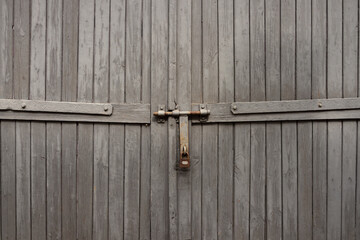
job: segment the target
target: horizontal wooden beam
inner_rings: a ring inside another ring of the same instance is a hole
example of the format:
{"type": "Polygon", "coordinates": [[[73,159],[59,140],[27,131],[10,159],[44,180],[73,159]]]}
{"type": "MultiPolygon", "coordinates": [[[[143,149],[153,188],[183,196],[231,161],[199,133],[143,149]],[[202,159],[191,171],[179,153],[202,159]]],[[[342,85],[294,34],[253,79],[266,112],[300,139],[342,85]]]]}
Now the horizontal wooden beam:
{"type": "MultiPolygon", "coordinates": [[[[207,104],[206,107],[211,112],[206,123],[257,122],[291,121],[304,121],[327,120],[335,120],[360,119],[360,99],[326,99],[324,100],[301,100],[287,101],[283,106],[283,103],[278,101],[276,102],[247,102],[245,106],[240,106],[236,102],[236,110],[241,108],[241,113],[237,112],[234,113],[234,103],[223,103],[207,104]],[[305,103],[309,103],[304,107],[300,108],[299,106],[305,103]],[[316,104],[317,108],[310,105],[312,104],[316,104]],[[269,108],[265,110],[264,106],[269,106],[269,108]],[[319,107],[318,103],[322,103],[321,107],[319,107]],[[284,106],[284,110],[279,107],[284,106]],[[298,104],[297,101],[301,101],[302,102],[298,104]],[[290,105],[295,108],[289,108],[290,105]]],[[[192,110],[194,111],[199,110],[199,104],[192,104],[192,110]]],[[[192,118],[192,123],[200,123],[199,118],[192,118]]]]}
{"type": "Polygon", "coordinates": [[[78,114],[101,115],[111,115],[113,110],[112,104],[108,103],[95,103],[73,102],[47,101],[31,100],[11,99],[0,99],[0,111],[5,111],[9,110],[13,111],[30,112],[60,113],[74,113],[78,114]]]}
{"type": "Polygon", "coordinates": [[[320,111],[337,110],[360,109],[360,98],[339,98],[335,99],[317,99],[301,100],[279,101],[272,101],[250,102],[235,102],[231,104],[231,112],[234,114],[242,114],[265,113],[292,112],[299,112],[320,111]]]}
{"type": "Polygon", "coordinates": [[[64,102],[42,101],[36,101],[36,105],[33,100],[10,100],[13,101],[20,101],[17,103],[13,103],[10,105],[6,105],[3,98],[0,102],[0,120],[14,120],[37,121],[77,122],[108,123],[136,123],[143,124],[150,123],[151,117],[150,108],[150,104],[120,104],[98,103],[80,103],[64,102]],[[40,102],[44,105],[42,107],[38,105],[40,102]]]}

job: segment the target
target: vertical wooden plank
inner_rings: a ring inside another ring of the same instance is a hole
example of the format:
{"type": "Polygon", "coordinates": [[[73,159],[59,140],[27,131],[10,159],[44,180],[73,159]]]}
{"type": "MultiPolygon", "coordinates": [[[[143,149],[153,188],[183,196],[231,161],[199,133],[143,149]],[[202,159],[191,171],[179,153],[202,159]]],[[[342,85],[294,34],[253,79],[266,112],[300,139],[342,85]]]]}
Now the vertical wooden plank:
{"type": "MultiPolygon", "coordinates": [[[[176,165],[179,160],[178,153],[178,146],[179,142],[176,137],[179,132],[177,129],[176,119],[168,119],[168,155],[169,163],[168,167],[169,185],[169,233],[169,240],[177,240],[179,236],[179,220],[178,199],[181,195],[178,195],[178,177],[176,165]]],[[[169,73],[167,100],[168,98],[167,107],[170,109],[174,109],[177,102],[177,65],[178,67],[177,58],[177,33],[178,5],[176,0],[171,0],[169,3],[169,47],[168,45],[169,51],[169,73]]]]}
{"type": "MultiPolygon", "coordinates": [[[[249,239],[250,234],[249,230],[250,222],[250,167],[250,124],[244,123],[246,124],[235,124],[235,128],[234,132],[235,136],[234,143],[235,152],[234,167],[234,239],[249,239]]],[[[250,101],[250,45],[249,4],[250,4],[249,0],[234,0],[234,17],[235,61],[235,101],[250,101]]]]}
{"type": "MultiPolygon", "coordinates": [[[[218,166],[218,125],[216,124],[203,126],[203,145],[202,154],[203,158],[202,171],[202,225],[202,238],[207,239],[217,239],[217,233],[218,203],[217,199],[218,195],[217,187],[218,181],[218,170],[216,166],[218,166]]],[[[206,103],[211,103],[218,102],[218,29],[217,23],[218,19],[218,5],[216,1],[206,0],[202,2],[203,35],[203,101],[206,103]]]]}
{"type": "Polygon", "coordinates": [[[63,26],[62,39],[62,55],[62,101],[76,101],[77,94],[78,62],[78,48],[79,26],[79,0],[71,1],[73,0],[64,0],[63,5],[63,11],[62,22],[63,26]]]}
{"type": "MultiPolygon", "coordinates": [[[[93,210],[93,239],[108,239],[108,194],[109,160],[108,156],[109,134],[109,126],[106,124],[94,124],[94,163],[93,210]]],[[[108,94],[109,80],[109,28],[110,0],[96,0],[95,5],[95,10],[94,63],[94,102],[107,102],[109,98],[108,94]]]]}
{"type": "MultiPolygon", "coordinates": [[[[327,123],[315,121],[313,124],[313,202],[313,239],[326,240],[326,231],[327,187],[327,123]]],[[[321,0],[319,1],[312,1],[312,98],[326,98],[326,88],[327,84],[326,77],[326,54],[327,50],[326,33],[326,4],[327,6],[326,0],[321,0]]]]}
{"type": "MultiPolygon", "coordinates": [[[[30,183],[30,122],[15,122],[16,142],[15,162],[16,170],[16,239],[30,239],[31,235],[30,183]]],[[[14,98],[23,99],[28,99],[29,95],[29,81],[30,77],[29,72],[30,48],[30,28],[29,24],[30,16],[30,9],[28,1],[20,1],[14,3],[14,58],[13,69],[14,98]]]]}
{"type": "MultiPolygon", "coordinates": [[[[202,197],[202,135],[202,126],[198,125],[193,125],[190,134],[191,150],[190,154],[191,160],[191,207],[192,205],[191,214],[191,239],[201,239],[202,229],[202,205],[201,201],[202,197]]],[[[191,86],[191,102],[202,102],[202,29],[202,1],[192,1],[191,20],[191,86]]]]}
{"type": "Polygon", "coordinates": [[[47,165],[46,169],[47,181],[46,199],[47,203],[47,239],[61,239],[61,224],[62,220],[61,215],[61,123],[46,123],[46,151],[47,165]]]}
{"type": "MultiPolygon", "coordinates": [[[[219,124],[219,161],[218,165],[219,169],[218,196],[218,239],[233,239],[233,170],[234,152],[233,148],[234,144],[233,140],[234,129],[233,124],[219,124]]],[[[222,0],[218,2],[219,46],[219,98],[220,102],[234,102],[234,22],[233,1],[222,0]]]]}
{"type": "MultiPolygon", "coordinates": [[[[282,239],[297,239],[298,234],[297,225],[297,172],[296,123],[283,123],[282,126],[282,196],[283,211],[282,215],[283,221],[283,226],[282,239]]],[[[295,99],[295,30],[296,32],[295,23],[295,8],[296,10],[295,1],[282,1],[281,4],[281,99],[286,100],[295,99]]]]}
{"type": "MultiPolygon", "coordinates": [[[[267,239],[281,239],[282,227],[282,192],[281,157],[281,123],[268,123],[266,126],[266,179],[267,188],[266,189],[266,233],[267,239]]],[[[281,92],[280,80],[280,0],[272,0],[265,3],[266,10],[265,18],[266,26],[266,43],[265,47],[266,51],[266,100],[275,101],[280,99],[280,90],[281,92]]]]}
{"type": "MultiPolygon", "coordinates": [[[[62,162],[61,167],[62,191],[62,218],[67,220],[62,221],[62,239],[74,239],[77,237],[76,220],[76,182],[77,184],[76,174],[77,134],[77,125],[74,123],[62,123],[62,134],[61,138],[62,142],[62,162]]],[[[77,101],[77,80],[78,74],[77,70],[78,46],[78,25],[79,1],[64,0],[63,5],[63,15],[62,56],[62,101],[77,101]]]]}
{"type": "MultiPolygon", "coordinates": [[[[327,239],[341,239],[341,183],[342,179],[341,175],[342,157],[342,138],[338,137],[342,135],[342,123],[338,121],[328,122],[328,192],[327,215],[327,239]]],[[[327,11],[328,41],[327,66],[328,85],[327,89],[329,98],[333,98],[342,97],[342,87],[343,83],[342,78],[342,68],[343,64],[342,59],[342,30],[342,1],[328,1],[327,11]]]]}
{"type": "MultiPolygon", "coordinates": [[[[140,126],[134,125],[127,125],[125,128],[125,158],[124,205],[124,239],[139,239],[139,217],[140,209],[139,205],[140,193],[140,174],[141,130],[140,126]]],[[[134,1],[128,1],[126,5],[126,73],[125,94],[127,103],[131,103],[140,102],[141,98],[141,17],[142,9],[141,0],[134,1]]]]}
{"type": "Polygon", "coordinates": [[[79,239],[83,240],[92,239],[92,234],[93,198],[93,165],[92,161],[94,157],[93,154],[93,124],[79,124],[78,129],[78,141],[77,174],[77,234],[79,239]]]}
{"type": "MultiPolygon", "coordinates": [[[[124,207],[124,154],[124,126],[110,124],[109,147],[109,239],[113,240],[118,239],[123,239],[124,233],[123,229],[124,225],[123,213],[124,207]]],[[[109,86],[110,92],[109,91],[110,102],[119,103],[124,103],[125,69],[125,26],[126,0],[120,1],[112,1],[110,9],[110,60],[109,64],[110,72],[109,86]]]]}
{"type": "MultiPolygon", "coordinates": [[[[62,188],[62,218],[67,220],[62,222],[62,237],[65,239],[74,239],[77,237],[76,220],[76,172],[77,136],[77,125],[73,123],[63,123],[62,126],[62,188]]],[[[78,74],[77,70],[78,46],[78,25],[79,1],[73,1],[65,0],[63,4],[63,34],[62,38],[63,42],[62,56],[62,101],[77,101],[77,80],[78,74]]]]}
{"type": "MultiPolygon", "coordinates": [[[[177,55],[176,54],[177,62],[177,80],[177,89],[176,87],[178,101],[180,109],[191,109],[191,53],[192,49],[191,44],[191,10],[192,6],[191,1],[187,0],[183,1],[177,1],[177,24],[176,29],[177,43],[176,47],[177,55]]],[[[177,190],[178,194],[178,214],[179,218],[178,229],[178,239],[191,239],[191,173],[178,171],[177,178],[178,176],[178,186],[177,190]]],[[[189,125],[189,135],[191,135],[191,123],[189,125]]],[[[188,149],[191,153],[191,144],[188,149]]]]}
{"type": "MultiPolygon", "coordinates": [[[[46,123],[46,133],[47,173],[47,238],[52,239],[56,239],[61,237],[61,224],[62,220],[61,213],[61,145],[61,123],[46,123]]],[[[58,101],[61,100],[61,80],[62,52],[61,48],[62,44],[62,3],[58,1],[47,1],[47,20],[46,63],[46,100],[58,101]]]]}
{"type": "Polygon", "coordinates": [[[10,0],[5,1],[1,1],[0,6],[0,11],[1,15],[0,20],[0,85],[2,86],[0,89],[0,94],[1,98],[12,98],[13,80],[13,51],[12,53],[13,47],[13,28],[12,30],[13,22],[14,2],[10,0]]]}
{"type": "MultiPolygon", "coordinates": [[[[312,122],[299,122],[298,125],[298,202],[298,239],[312,239],[312,178],[312,122]]],[[[297,99],[310,99],[312,94],[311,89],[311,23],[312,19],[311,12],[311,1],[307,0],[299,0],[296,7],[297,11],[296,15],[297,17],[296,21],[297,25],[296,34],[296,78],[296,93],[297,99]]]]}
{"type": "MultiPolygon", "coordinates": [[[[151,129],[151,239],[165,239],[169,237],[168,226],[168,185],[168,164],[167,151],[168,147],[167,140],[167,124],[161,124],[153,122],[151,129]]],[[[158,111],[158,105],[167,103],[166,91],[167,93],[168,67],[168,1],[164,0],[152,1],[151,38],[151,111],[158,111]]]]}
{"type": "MultiPolygon", "coordinates": [[[[343,123],[343,129],[342,182],[342,231],[341,229],[342,239],[356,239],[356,180],[356,168],[357,148],[356,144],[357,136],[357,125],[356,121],[347,121],[343,123]]],[[[358,56],[358,1],[351,0],[343,1],[343,82],[343,97],[358,97],[358,64],[357,60],[358,56]]]]}
{"type": "MultiPolygon", "coordinates": [[[[251,143],[250,183],[250,239],[265,239],[265,226],[264,219],[266,218],[265,213],[265,183],[266,175],[265,136],[266,129],[265,124],[260,123],[258,124],[251,124],[251,143]]],[[[264,15],[265,5],[264,1],[257,0],[255,1],[250,1],[250,74],[251,78],[250,89],[250,101],[261,101],[265,100],[265,30],[264,15]]]]}
{"type": "MultiPolygon", "coordinates": [[[[16,168],[14,158],[15,160],[15,123],[2,121],[0,128],[0,146],[1,152],[0,158],[1,172],[0,177],[1,181],[0,186],[0,208],[1,212],[0,221],[0,239],[16,240],[16,168]]],[[[12,33],[14,5],[13,1],[1,1],[0,4],[0,85],[2,86],[0,89],[0,98],[13,98],[13,56],[12,52],[13,48],[13,33],[12,33]]]]}
{"type": "Polygon", "coordinates": [[[297,150],[297,140],[296,123],[282,123],[282,161],[283,192],[283,239],[297,239],[298,232],[297,231],[297,150]]]}
{"type": "Polygon", "coordinates": [[[2,239],[16,240],[16,234],[16,177],[15,148],[16,144],[15,131],[15,122],[2,121],[1,124],[1,207],[2,239]]]}
{"type": "MultiPolygon", "coordinates": [[[[31,233],[32,239],[46,240],[46,218],[47,214],[46,209],[46,136],[45,123],[37,123],[33,122],[31,125],[31,216],[32,228],[31,233]]],[[[46,55],[46,3],[42,1],[35,1],[31,1],[31,46],[30,69],[30,99],[41,100],[45,100],[45,71],[46,67],[45,63],[46,55]]]]}
{"type": "MultiPolygon", "coordinates": [[[[78,140],[77,173],[77,235],[78,239],[83,240],[92,239],[93,199],[93,146],[93,124],[78,124],[78,140]]],[[[85,102],[91,102],[93,99],[93,52],[94,16],[94,1],[88,1],[80,0],[79,7],[79,31],[78,76],[78,101],[85,102]]]]}
{"type": "MultiPolygon", "coordinates": [[[[141,154],[140,193],[140,239],[151,239],[150,225],[151,227],[150,194],[151,180],[150,176],[151,172],[151,158],[150,160],[151,152],[150,143],[151,135],[150,128],[148,124],[141,126],[141,154]]],[[[143,103],[150,103],[150,97],[151,83],[150,79],[151,75],[151,1],[143,1],[142,4],[142,94],[142,99],[141,99],[143,103]]]]}
{"type": "Polygon", "coordinates": [[[15,1],[14,4],[14,27],[13,25],[14,39],[13,60],[14,68],[13,76],[14,92],[14,98],[21,99],[27,99],[29,92],[29,81],[30,41],[30,1],[15,1]]]}

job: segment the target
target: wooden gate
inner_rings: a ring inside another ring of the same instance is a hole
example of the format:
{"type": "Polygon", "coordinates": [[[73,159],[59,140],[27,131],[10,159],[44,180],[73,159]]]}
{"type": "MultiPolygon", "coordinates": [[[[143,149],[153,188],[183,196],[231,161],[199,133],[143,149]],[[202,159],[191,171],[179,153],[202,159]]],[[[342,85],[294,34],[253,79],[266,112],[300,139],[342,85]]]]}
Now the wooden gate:
{"type": "Polygon", "coordinates": [[[1,0],[0,5],[0,158],[1,163],[0,206],[0,240],[88,239],[207,239],[360,239],[359,129],[360,109],[359,88],[359,2],[355,0],[64,0],[1,0]]]}

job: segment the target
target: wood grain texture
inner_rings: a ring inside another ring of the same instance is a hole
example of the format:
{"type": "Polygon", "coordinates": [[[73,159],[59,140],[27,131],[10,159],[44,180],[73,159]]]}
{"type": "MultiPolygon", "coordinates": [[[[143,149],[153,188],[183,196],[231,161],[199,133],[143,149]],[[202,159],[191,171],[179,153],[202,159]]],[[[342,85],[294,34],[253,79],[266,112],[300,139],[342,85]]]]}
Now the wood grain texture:
{"type": "MultiPolygon", "coordinates": [[[[250,179],[250,124],[235,124],[234,131],[234,215],[234,235],[234,239],[250,239],[250,179]]],[[[235,101],[245,102],[250,101],[250,36],[249,13],[250,1],[248,0],[234,0],[234,45],[235,73],[234,71],[235,79],[234,85],[235,89],[235,101]]]]}
{"type": "MultiPolygon", "coordinates": [[[[192,125],[191,128],[190,138],[191,150],[190,155],[191,161],[191,207],[192,205],[191,214],[191,239],[201,239],[202,229],[202,206],[201,202],[202,196],[202,144],[202,126],[196,126],[192,125]]],[[[202,89],[202,20],[202,5],[201,1],[192,1],[191,20],[192,27],[191,28],[191,102],[202,102],[202,98],[203,94],[202,89]]]]}
{"type": "MultiPolygon", "coordinates": [[[[218,125],[214,124],[211,125],[203,126],[203,131],[202,140],[203,144],[202,155],[203,159],[202,170],[202,238],[211,240],[218,238],[218,220],[218,190],[217,186],[218,182],[218,169],[214,166],[218,166],[218,125]]],[[[218,78],[219,71],[218,66],[218,27],[217,23],[218,15],[218,5],[216,1],[208,0],[202,2],[203,34],[202,42],[203,46],[203,101],[207,103],[218,102],[219,99],[218,92],[219,83],[218,78]]]]}
{"type": "MultiPolygon", "coordinates": [[[[94,174],[93,176],[94,166],[93,162],[94,156],[94,128],[93,124],[78,124],[78,143],[77,170],[77,238],[83,240],[92,239],[93,235],[93,188],[94,174]]],[[[80,0],[79,5],[79,33],[78,66],[77,100],[81,102],[93,102],[93,70],[94,22],[95,15],[94,8],[94,1],[88,1],[80,0]]]]}
{"type": "MultiPolygon", "coordinates": [[[[125,141],[124,134],[124,125],[116,125],[110,124],[109,129],[109,196],[109,239],[113,240],[118,239],[123,239],[124,235],[124,147],[125,141]]],[[[125,28],[126,0],[120,1],[112,1],[110,8],[110,47],[111,45],[109,68],[110,68],[109,83],[109,101],[115,103],[123,103],[125,99],[125,42],[125,28]]]]}
{"type": "MultiPolygon", "coordinates": [[[[218,163],[218,239],[233,239],[233,179],[234,157],[234,152],[233,148],[234,144],[234,129],[233,124],[228,124],[226,125],[219,125],[219,137],[218,152],[219,156],[218,163]]],[[[234,22],[233,1],[222,0],[218,2],[219,40],[219,102],[230,102],[234,100],[234,22]]]]}
{"type": "MultiPolygon", "coordinates": [[[[342,197],[341,191],[342,173],[341,169],[342,163],[342,138],[338,137],[342,135],[342,122],[338,121],[328,122],[328,182],[327,215],[327,239],[337,239],[341,238],[341,202],[342,197]]],[[[343,95],[343,83],[342,78],[343,72],[342,68],[343,64],[342,57],[343,54],[342,49],[343,42],[342,41],[342,11],[343,11],[341,2],[333,1],[329,1],[327,7],[327,11],[328,20],[327,27],[328,37],[327,70],[328,82],[327,93],[329,98],[341,98],[343,95]]]]}
{"type": "Polygon", "coordinates": [[[2,239],[7,239],[12,240],[17,238],[16,233],[16,166],[15,158],[16,150],[16,137],[15,124],[14,122],[2,121],[1,124],[1,221],[2,239]]]}
{"type": "MultiPolygon", "coordinates": [[[[266,126],[266,188],[266,231],[267,239],[281,239],[282,233],[282,180],[281,145],[281,123],[268,123],[266,126]]],[[[280,61],[280,10],[281,12],[280,1],[275,0],[273,1],[267,1],[265,5],[266,40],[265,44],[266,66],[266,101],[276,101],[280,100],[281,85],[280,78],[280,61]]]]}

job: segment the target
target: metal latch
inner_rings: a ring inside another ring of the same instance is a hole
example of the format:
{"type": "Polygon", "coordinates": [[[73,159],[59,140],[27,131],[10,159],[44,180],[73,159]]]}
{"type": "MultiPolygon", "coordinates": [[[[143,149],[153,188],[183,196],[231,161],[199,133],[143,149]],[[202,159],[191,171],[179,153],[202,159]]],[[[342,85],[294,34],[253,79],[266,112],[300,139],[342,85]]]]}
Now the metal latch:
{"type": "Polygon", "coordinates": [[[188,170],[190,167],[189,141],[189,127],[188,125],[189,117],[200,117],[200,121],[207,121],[208,117],[210,114],[210,110],[206,109],[206,105],[201,104],[198,111],[181,111],[178,109],[171,111],[165,111],[165,105],[160,105],[157,112],[152,113],[157,117],[159,123],[164,123],[167,117],[179,117],[180,139],[180,160],[178,163],[178,169],[183,170],[188,170]]]}

